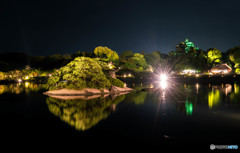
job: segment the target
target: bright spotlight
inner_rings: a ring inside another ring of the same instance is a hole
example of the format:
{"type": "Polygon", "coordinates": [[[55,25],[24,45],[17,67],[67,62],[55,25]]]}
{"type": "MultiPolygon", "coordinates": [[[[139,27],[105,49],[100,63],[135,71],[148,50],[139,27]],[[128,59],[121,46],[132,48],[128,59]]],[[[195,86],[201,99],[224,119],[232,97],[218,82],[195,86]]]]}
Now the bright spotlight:
{"type": "Polygon", "coordinates": [[[168,78],[166,74],[161,74],[160,77],[160,81],[167,81],[168,79],[168,78]]]}
{"type": "Polygon", "coordinates": [[[168,84],[167,85],[167,81],[162,81],[164,80],[160,81],[160,86],[163,90],[166,89],[168,84]]]}
{"type": "Polygon", "coordinates": [[[161,74],[160,77],[160,86],[163,90],[167,88],[168,84],[167,85],[168,76],[165,74],[161,74]]]}

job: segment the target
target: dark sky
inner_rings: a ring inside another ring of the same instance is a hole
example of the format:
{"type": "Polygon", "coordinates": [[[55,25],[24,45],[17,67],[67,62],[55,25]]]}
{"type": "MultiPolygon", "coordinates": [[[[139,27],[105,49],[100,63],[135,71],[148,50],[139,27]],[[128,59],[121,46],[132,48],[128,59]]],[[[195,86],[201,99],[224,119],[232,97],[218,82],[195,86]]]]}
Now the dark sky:
{"type": "Polygon", "coordinates": [[[1,2],[0,7],[0,52],[25,52],[31,55],[47,55],[59,53],[61,54],[72,53],[79,51],[91,51],[98,46],[106,46],[120,53],[123,51],[130,50],[134,52],[141,52],[139,51],[151,52],[157,50],[166,53],[174,49],[179,42],[189,38],[196,46],[205,50],[212,47],[225,51],[232,47],[240,45],[240,0],[202,0],[197,1],[193,0],[189,1],[183,0],[168,0],[164,1],[160,0],[156,1],[110,0],[61,1],[47,0],[49,1],[39,0],[6,0],[1,2]]]}

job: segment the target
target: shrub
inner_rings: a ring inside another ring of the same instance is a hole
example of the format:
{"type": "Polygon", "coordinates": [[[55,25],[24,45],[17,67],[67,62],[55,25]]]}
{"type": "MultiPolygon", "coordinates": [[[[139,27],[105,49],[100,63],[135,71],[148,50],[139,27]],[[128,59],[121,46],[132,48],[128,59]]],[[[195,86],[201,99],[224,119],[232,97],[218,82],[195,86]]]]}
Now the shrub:
{"type": "Polygon", "coordinates": [[[98,88],[96,89],[110,88],[111,85],[109,80],[106,77],[102,70],[102,67],[94,60],[88,57],[77,57],[72,61],[65,66],[60,68],[60,69],[53,73],[51,77],[48,79],[48,83],[47,83],[50,90],[65,88],[72,89],[80,89],[89,87],[90,88],[98,88]]]}
{"type": "Polygon", "coordinates": [[[120,80],[116,78],[108,78],[111,84],[115,86],[123,88],[124,87],[124,83],[120,80]]]}

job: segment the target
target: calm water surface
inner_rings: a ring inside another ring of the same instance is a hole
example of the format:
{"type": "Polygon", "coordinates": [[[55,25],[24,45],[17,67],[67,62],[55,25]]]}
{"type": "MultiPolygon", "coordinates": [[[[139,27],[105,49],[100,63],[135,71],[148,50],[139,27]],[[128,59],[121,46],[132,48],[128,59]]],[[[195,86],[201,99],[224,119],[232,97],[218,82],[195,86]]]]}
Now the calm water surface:
{"type": "MultiPolygon", "coordinates": [[[[102,144],[116,144],[120,143],[123,145],[136,144],[140,144],[148,146],[156,146],[166,144],[239,144],[240,131],[240,88],[239,84],[188,84],[172,85],[163,92],[159,90],[150,92],[137,91],[129,94],[113,97],[100,98],[88,100],[79,99],[69,100],[58,99],[46,96],[41,93],[45,90],[44,85],[27,83],[22,84],[0,85],[0,97],[1,105],[0,109],[1,117],[1,136],[5,138],[10,138],[16,140],[20,140],[23,138],[30,141],[34,141],[40,138],[50,140],[66,142],[73,141],[83,144],[91,144],[95,143],[102,144]]],[[[138,89],[142,87],[154,87],[154,84],[129,84],[128,86],[138,89]]]]}

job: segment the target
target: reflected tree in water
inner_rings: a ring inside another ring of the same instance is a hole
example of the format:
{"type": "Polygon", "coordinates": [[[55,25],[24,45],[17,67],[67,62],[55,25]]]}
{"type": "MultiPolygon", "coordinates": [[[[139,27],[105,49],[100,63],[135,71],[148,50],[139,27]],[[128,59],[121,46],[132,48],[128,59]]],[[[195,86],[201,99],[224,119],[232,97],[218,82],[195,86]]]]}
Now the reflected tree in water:
{"type": "Polygon", "coordinates": [[[218,89],[214,89],[213,87],[212,92],[211,90],[208,94],[208,105],[210,109],[212,109],[214,105],[215,107],[220,101],[220,90],[218,89]]]}
{"type": "Polygon", "coordinates": [[[111,112],[115,110],[117,104],[124,100],[125,96],[126,95],[121,95],[112,100],[111,97],[86,100],[81,99],[65,100],[48,97],[46,102],[48,106],[50,112],[52,113],[68,124],[72,126],[77,130],[85,131],[85,130],[89,129],[94,126],[102,120],[107,118],[110,114],[111,112]]]}
{"type": "Polygon", "coordinates": [[[239,95],[240,91],[239,89],[240,89],[239,85],[235,84],[234,85],[234,92],[231,92],[230,95],[230,101],[236,103],[240,102],[240,93],[239,95]]]}
{"type": "Polygon", "coordinates": [[[137,92],[133,92],[128,94],[126,98],[126,101],[131,102],[137,105],[142,104],[144,104],[146,98],[148,94],[148,92],[143,91],[139,91],[137,92]]]}
{"type": "Polygon", "coordinates": [[[11,94],[16,94],[27,93],[31,93],[29,92],[34,93],[41,92],[46,90],[46,85],[44,84],[36,84],[28,82],[24,82],[24,83],[13,84],[5,85],[0,85],[0,94],[10,93],[11,94]]]}

